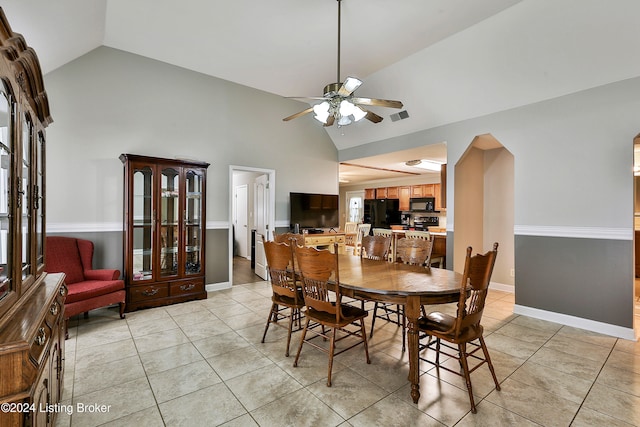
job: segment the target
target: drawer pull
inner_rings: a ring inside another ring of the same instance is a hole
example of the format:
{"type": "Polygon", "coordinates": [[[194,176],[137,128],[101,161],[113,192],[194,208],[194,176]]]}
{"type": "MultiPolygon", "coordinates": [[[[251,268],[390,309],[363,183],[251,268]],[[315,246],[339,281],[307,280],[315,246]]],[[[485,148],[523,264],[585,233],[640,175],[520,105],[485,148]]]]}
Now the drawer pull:
{"type": "Polygon", "coordinates": [[[195,285],[191,283],[187,285],[187,284],[180,285],[180,290],[183,291],[189,291],[195,288],[195,285]]]}
{"type": "Polygon", "coordinates": [[[46,340],[46,332],[44,327],[40,327],[38,331],[38,334],[36,338],[35,337],[35,342],[36,344],[41,346],[45,344],[46,340]]]}
{"type": "Polygon", "coordinates": [[[63,284],[59,289],[59,294],[64,297],[65,296],[67,295],[67,289],[66,285],[63,284]]]}
{"type": "Polygon", "coordinates": [[[59,310],[59,306],[57,302],[54,302],[51,306],[49,310],[52,315],[54,316],[58,314],[59,310]]]}
{"type": "Polygon", "coordinates": [[[151,289],[147,289],[142,292],[143,295],[148,296],[153,296],[157,294],[159,290],[157,289],[159,288],[153,288],[151,289]]]}

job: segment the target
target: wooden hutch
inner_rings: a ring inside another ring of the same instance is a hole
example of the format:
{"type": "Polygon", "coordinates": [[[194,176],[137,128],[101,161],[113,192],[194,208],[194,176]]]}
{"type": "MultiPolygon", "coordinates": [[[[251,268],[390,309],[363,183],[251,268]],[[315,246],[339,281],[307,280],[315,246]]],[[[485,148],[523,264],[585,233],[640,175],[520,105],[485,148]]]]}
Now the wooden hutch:
{"type": "Polygon", "coordinates": [[[63,274],[45,274],[45,129],[52,121],[39,62],[34,50],[27,45],[22,35],[13,32],[0,7],[0,300],[0,426],[52,426],[55,422],[56,411],[51,410],[61,399],[64,368],[64,301],[66,294],[63,274]]]}
{"type": "Polygon", "coordinates": [[[205,281],[205,217],[206,173],[209,163],[159,158],[123,153],[120,158],[124,165],[124,273],[127,296],[126,307],[128,311],[206,298],[205,281]]]}

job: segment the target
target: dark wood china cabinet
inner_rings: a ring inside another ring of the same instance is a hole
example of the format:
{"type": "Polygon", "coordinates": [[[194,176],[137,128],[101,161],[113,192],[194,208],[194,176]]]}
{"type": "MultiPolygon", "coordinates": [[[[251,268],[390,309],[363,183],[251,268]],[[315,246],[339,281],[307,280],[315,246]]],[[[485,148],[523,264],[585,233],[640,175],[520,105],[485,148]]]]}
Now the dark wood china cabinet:
{"type": "Polygon", "coordinates": [[[124,164],[124,271],[127,296],[126,306],[128,311],[206,298],[205,283],[205,214],[206,174],[209,164],[202,162],[160,158],[130,154],[123,154],[119,157],[124,164]]]}
{"type": "Polygon", "coordinates": [[[45,129],[52,121],[40,66],[35,51],[27,45],[22,35],[13,32],[0,7],[0,409],[0,426],[49,426],[55,423],[55,412],[47,409],[54,407],[61,399],[64,369],[64,302],[66,294],[63,274],[46,274],[45,267],[45,129]]]}

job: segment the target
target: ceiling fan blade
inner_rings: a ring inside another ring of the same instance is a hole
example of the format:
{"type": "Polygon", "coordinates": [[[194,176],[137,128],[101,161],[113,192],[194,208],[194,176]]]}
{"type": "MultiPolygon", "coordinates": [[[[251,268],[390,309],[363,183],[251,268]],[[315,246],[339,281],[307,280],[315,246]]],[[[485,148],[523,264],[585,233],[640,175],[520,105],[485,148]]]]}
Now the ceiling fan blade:
{"type": "Polygon", "coordinates": [[[344,97],[348,96],[358,88],[363,82],[357,78],[351,77],[347,77],[337,93],[340,96],[344,97]]]}
{"type": "Polygon", "coordinates": [[[323,100],[326,100],[330,98],[322,97],[286,97],[286,99],[292,99],[302,101],[323,100]]]}
{"type": "Polygon", "coordinates": [[[311,107],[309,108],[304,110],[287,117],[282,120],[284,121],[289,121],[306,114],[313,112],[313,107],[311,107]]]}
{"type": "Polygon", "coordinates": [[[324,127],[329,127],[333,125],[335,120],[335,117],[332,115],[331,115],[327,118],[327,122],[324,125],[324,127]]]}
{"type": "Polygon", "coordinates": [[[379,99],[363,98],[353,97],[355,98],[351,98],[351,102],[355,104],[366,105],[387,107],[394,108],[402,108],[404,104],[400,101],[379,99]]]}
{"type": "Polygon", "coordinates": [[[378,123],[382,121],[383,119],[382,117],[368,110],[365,110],[367,114],[365,117],[368,120],[374,123],[378,123]]]}

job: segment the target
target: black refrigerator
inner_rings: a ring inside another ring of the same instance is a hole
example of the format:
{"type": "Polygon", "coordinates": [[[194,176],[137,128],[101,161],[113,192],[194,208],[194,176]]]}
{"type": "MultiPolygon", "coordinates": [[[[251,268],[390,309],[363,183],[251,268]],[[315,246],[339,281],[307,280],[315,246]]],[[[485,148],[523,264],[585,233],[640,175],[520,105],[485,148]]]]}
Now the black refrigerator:
{"type": "Polygon", "coordinates": [[[390,228],[391,225],[401,224],[401,213],[399,210],[399,199],[370,199],[364,201],[364,223],[370,223],[372,228],[390,228]]]}

